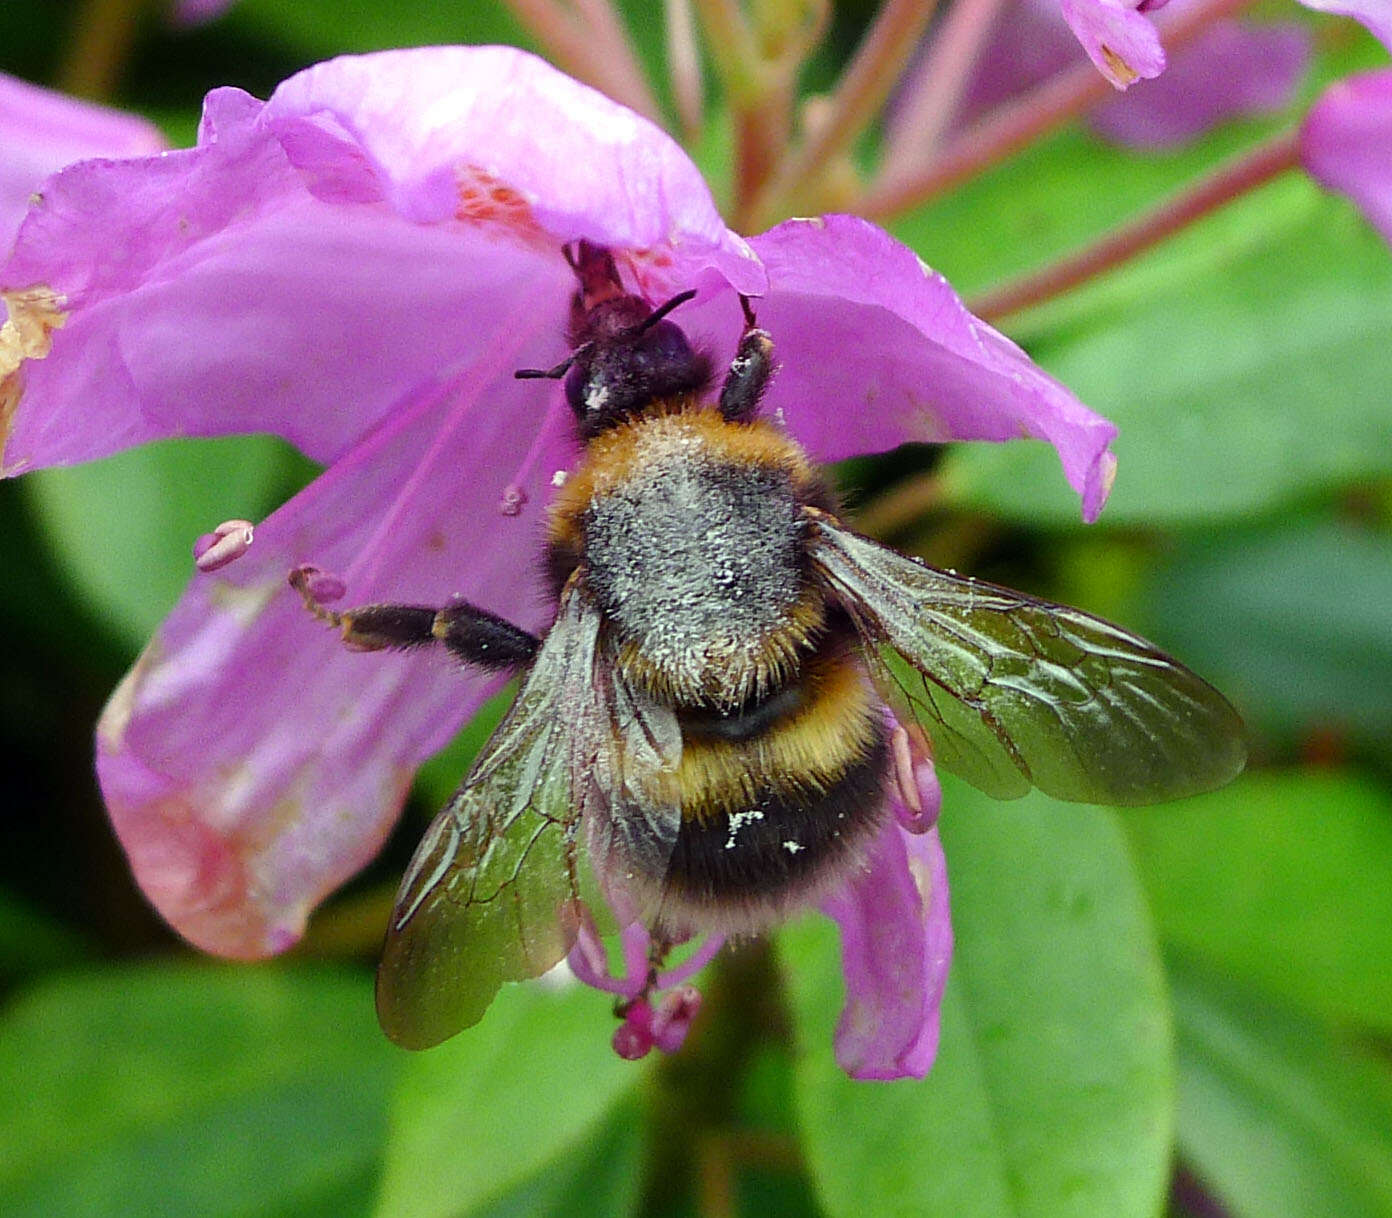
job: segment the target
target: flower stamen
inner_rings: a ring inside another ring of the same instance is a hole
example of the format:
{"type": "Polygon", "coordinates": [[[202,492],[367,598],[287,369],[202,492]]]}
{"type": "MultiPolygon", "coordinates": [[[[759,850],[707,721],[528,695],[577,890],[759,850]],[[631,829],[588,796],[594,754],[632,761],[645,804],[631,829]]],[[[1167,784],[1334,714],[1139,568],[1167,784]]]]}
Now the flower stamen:
{"type": "Polygon", "coordinates": [[[254,540],[254,526],[250,521],[237,519],[223,522],[212,531],[197,538],[193,546],[195,565],[200,572],[209,573],[227,565],[244,555],[248,551],[254,540]]]}

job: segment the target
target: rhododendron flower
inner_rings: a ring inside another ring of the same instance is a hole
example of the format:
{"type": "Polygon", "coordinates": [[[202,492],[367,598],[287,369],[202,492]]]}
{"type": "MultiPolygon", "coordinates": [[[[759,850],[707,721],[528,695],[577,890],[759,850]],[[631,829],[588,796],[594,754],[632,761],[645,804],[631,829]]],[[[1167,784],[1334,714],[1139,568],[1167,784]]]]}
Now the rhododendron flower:
{"type": "MultiPolygon", "coordinates": [[[[353,602],[469,600],[535,631],[550,622],[538,561],[546,503],[578,451],[557,387],[513,379],[514,369],[550,366],[565,354],[564,328],[575,281],[561,248],[581,238],[610,250],[631,287],[655,302],[694,287],[681,327],[728,363],[743,325],[739,294],[752,296],[782,364],[764,405],[820,461],[886,449],[906,441],[1046,439],[1092,519],[1111,485],[1113,430],[997,332],[970,315],[945,280],[879,229],[849,216],[790,221],[747,241],[725,226],[695,166],[660,129],[527,54],[508,48],[432,48],[337,59],[291,77],[264,103],[230,87],[208,95],[196,148],[141,159],[77,163],[52,178],[28,212],[0,279],[13,313],[0,354],[0,463],[6,473],[85,460],[160,436],[275,431],[325,466],[322,476],[255,528],[254,544],[214,573],[199,574],[112,698],[98,725],[98,773],[114,824],[140,885],[176,930],[207,951],[246,958],[282,951],[298,939],[312,907],[372,857],[396,819],[417,764],[441,748],[495,686],[416,653],[353,654],[307,616],[285,575],[306,562],[336,573],[353,602]]],[[[945,873],[935,834],[894,828],[879,840],[870,870],[827,905],[844,930],[849,1002],[838,1041],[843,1062],[863,1076],[923,1073],[932,1057],[948,942],[945,873]]],[[[922,832],[935,795],[930,764],[916,762],[903,820],[922,832]]]]}
{"type": "MultiPolygon", "coordinates": [[[[1166,147],[1186,142],[1226,119],[1279,111],[1292,101],[1309,59],[1309,37],[1306,28],[1295,22],[1263,24],[1231,19],[1216,21],[1171,56],[1166,72],[1143,87],[1109,99],[1089,113],[1089,126],[1108,139],[1134,148],[1166,147]]],[[[1016,0],[997,23],[965,97],[961,120],[967,121],[1052,76],[1073,61],[1077,53],[1050,0],[1016,0]]],[[[1181,9],[1186,0],[1172,0],[1171,10],[1181,9]]]]}
{"type": "Polygon", "coordinates": [[[1350,197],[1388,241],[1392,243],[1392,69],[1383,69],[1348,78],[1331,85],[1314,105],[1300,130],[1301,159],[1308,172],[1324,185],[1350,197]]]}
{"type": "MultiPolygon", "coordinates": [[[[1166,6],[1163,0],[1058,0],[1062,14],[1090,59],[1116,88],[1125,89],[1138,80],[1158,77],[1166,68],[1166,56],[1156,29],[1145,14],[1166,6]]],[[[1392,9],[1387,0],[1300,0],[1308,8],[1356,19],[1392,50],[1392,9]]],[[[1210,71],[1217,76],[1254,65],[1211,63],[1210,71]]]]}

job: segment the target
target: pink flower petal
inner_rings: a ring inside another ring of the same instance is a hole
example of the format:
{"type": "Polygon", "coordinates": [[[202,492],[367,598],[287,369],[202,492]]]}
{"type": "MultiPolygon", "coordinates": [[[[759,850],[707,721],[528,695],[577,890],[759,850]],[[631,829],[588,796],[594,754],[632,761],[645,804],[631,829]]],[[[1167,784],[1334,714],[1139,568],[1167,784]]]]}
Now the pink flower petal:
{"type": "Polygon", "coordinates": [[[1384,69],[1344,79],[1329,87],[1311,109],[1301,130],[1301,156],[1307,171],[1326,187],[1344,194],[1353,200],[1385,238],[1392,243],[1392,69],[1384,69]]]}
{"type": "Polygon", "coordinates": [[[161,132],[145,119],[57,93],[0,73],[0,255],[8,251],[25,211],[46,178],[68,164],[85,159],[137,156],[157,152],[167,146],[161,132]]]}
{"type": "Polygon", "coordinates": [[[822,905],[823,911],[840,924],[847,1000],[836,1033],[837,1064],[855,1079],[922,1078],[935,1060],[938,1044],[940,1007],[952,951],[946,866],[937,830],[909,836],[892,821],[874,842],[863,872],[822,905]]]}
{"type": "MultiPolygon", "coordinates": [[[[300,495],[256,528],[256,542],[237,562],[215,574],[200,574],[109,703],[98,730],[98,771],[114,824],[142,888],[175,929],[205,950],[246,958],[283,950],[299,937],[311,906],[372,858],[395,819],[416,765],[441,748],[496,683],[462,673],[441,656],[349,652],[334,633],[311,619],[286,581],[289,570],[313,558],[345,577],[350,604],[391,598],[443,605],[455,592],[539,630],[550,615],[535,560],[544,528],[539,512],[503,517],[497,503],[533,438],[515,424],[535,386],[498,377],[513,366],[530,329],[551,329],[555,318],[499,317],[486,360],[444,391],[400,403],[392,417],[300,495]]],[[[558,429],[522,484],[539,502],[554,470],[571,460],[571,443],[558,429]]]]}
{"type": "Polygon", "coordinates": [[[1310,59],[1310,38],[1306,27],[1297,24],[1259,25],[1247,22],[1225,21],[1213,25],[1171,58],[1170,66],[1159,78],[1108,102],[1091,115],[1091,125],[1108,138],[1131,147],[1158,148],[1184,144],[1227,118],[1274,113],[1290,104],[1310,59]]]}
{"type": "Polygon", "coordinates": [[[479,354],[478,317],[532,308],[562,317],[573,284],[558,251],[563,242],[585,236],[627,249],[640,278],[660,296],[670,284],[725,283],[757,294],[766,280],[748,246],[724,226],[697,169],[659,129],[523,52],[507,48],[428,48],[335,60],[292,77],[264,105],[234,89],[215,90],[207,99],[198,147],[159,158],[75,166],[51,180],[0,274],[0,291],[45,286],[60,295],[67,320],[49,360],[29,359],[0,464],[7,471],[85,460],[162,435],[275,430],[321,461],[333,460],[404,397],[479,354]]]}
{"type": "Polygon", "coordinates": [[[1362,24],[1390,50],[1392,50],[1392,0],[1300,0],[1305,7],[1330,14],[1353,18],[1362,24]]]}
{"type": "Polygon", "coordinates": [[[1126,0],[1061,0],[1060,7],[1065,19],[1089,57],[1106,78],[1118,89],[1125,89],[1139,79],[1155,78],[1165,69],[1166,59],[1157,31],[1148,19],[1126,0]]]}
{"type": "Polygon", "coordinates": [[[1071,392],[1036,366],[1014,343],[969,313],[945,279],[925,266],[912,251],[866,221],[850,216],[828,216],[821,219],[789,221],[750,241],[769,271],[769,292],[757,305],[759,323],[772,333],[781,367],[765,400],[818,460],[834,460],[859,453],[883,451],[907,441],[1008,440],[1028,436],[1050,441],[1058,452],[1069,483],[1082,495],[1084,519],[1095,519],[1110,489],[1112,424],[1085,408],[1071,392]]]}
{"type": "Polygon", "coordinates": [[[418,222],[437,223],[455,218],[472,188],[476,205],[502,218],[521,216],[550,236],[550,247],[582,236],[597,244],[652,254],[648,266],[654,294],[688,287],[709,266],[742,292],[761,291],[763,275],[747,246],[726,227],[697,168],[682,149],[653,124],[524,52],[505,47],[443,48],[344,57],[308,69],[281,85],[267,104],[266,117],[314,192],[327,197],[346,189],[360,197],[385,199],[400,214],[418,222]]]}

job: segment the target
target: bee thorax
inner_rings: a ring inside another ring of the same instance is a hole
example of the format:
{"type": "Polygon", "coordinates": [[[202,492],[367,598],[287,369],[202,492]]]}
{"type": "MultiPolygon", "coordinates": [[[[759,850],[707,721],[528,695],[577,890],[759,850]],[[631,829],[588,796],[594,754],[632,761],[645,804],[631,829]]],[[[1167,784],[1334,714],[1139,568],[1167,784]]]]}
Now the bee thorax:
{"type": "Polygon", "coordinates": [[[582,522],[588,581],[612,629],[619,661],[655,692],[678,701],[736,705],[777,682],[806,636],[808,609],[799,505],[787,473],[777,468],[727,464],[702,453],[676,453],[642,466],[609,493],[594,498],[582,522]]]}

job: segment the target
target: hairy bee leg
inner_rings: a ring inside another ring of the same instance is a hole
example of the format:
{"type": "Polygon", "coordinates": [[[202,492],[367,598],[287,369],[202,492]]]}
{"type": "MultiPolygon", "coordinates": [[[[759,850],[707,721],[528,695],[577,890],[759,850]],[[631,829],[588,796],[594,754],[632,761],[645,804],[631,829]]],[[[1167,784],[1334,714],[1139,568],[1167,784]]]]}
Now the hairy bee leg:
{"type": "Polygon", "coordinates": [[[753,311],[746,297],[741,296],[741,304],[745,315],[746,325],[720,393],[719,408],[723,417],[730,422],[745,422],[753,417],[774,371],[772,338],[767,332],[757,327],[753,311]]]}
{"type": "Polygon", "coordinates": [[[541,639],[500,617],[466,602],[456,602],[436,612],[431,628],[433,635],[460,661],[491,670],[503,670],[517,667],[532,662],[541,644],[541,639]]]}
{"type": "Polygon", "coordinates": [[[313,597],[310,582],[302,568],[291,573],[290,582],[300,593],[308,610],[319,620],[338,630],[344,643],[355,650],[406,649],[441,644],[460,661],[489,670],[507,670],[531,662],[540,646],[540,639],[500,617],[461,600],[442,608],[394,603],[373,604],[342,611],[330,610],[313,597]]]}

